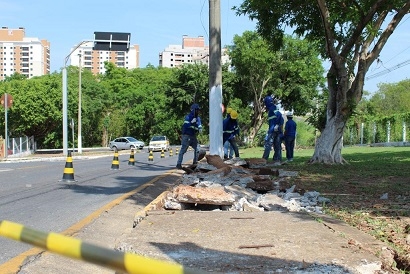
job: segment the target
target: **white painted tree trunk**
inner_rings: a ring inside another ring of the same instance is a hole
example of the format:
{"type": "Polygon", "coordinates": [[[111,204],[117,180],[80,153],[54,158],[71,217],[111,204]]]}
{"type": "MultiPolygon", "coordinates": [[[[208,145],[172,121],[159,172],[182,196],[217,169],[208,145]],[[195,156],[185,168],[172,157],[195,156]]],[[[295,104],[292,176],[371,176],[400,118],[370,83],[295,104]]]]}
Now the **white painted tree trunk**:
{"type": "Polygon", "coordinates": [[[345,125],[342,118],[333,117],[327,121],[325,128],[317,140],[315,147],[315,151],[309,163],[341,164],[345,163],[345,159],[343,159],[341,151],[343,146],[343,133],[345,125]]]}

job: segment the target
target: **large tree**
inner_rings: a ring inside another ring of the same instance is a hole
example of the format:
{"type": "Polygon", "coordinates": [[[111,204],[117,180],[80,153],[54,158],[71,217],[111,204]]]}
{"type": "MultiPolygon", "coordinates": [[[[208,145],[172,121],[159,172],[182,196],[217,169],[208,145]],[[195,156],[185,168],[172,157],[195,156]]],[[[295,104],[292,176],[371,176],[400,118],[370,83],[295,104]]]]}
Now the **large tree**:
{"type": "Polygon", "coordinates": [[[247,14],[250,18],[258,21],[257,28],[258,32],[268,39],[275,48],[280,48],[286,30],[290,29],[318,45],[323,57],[330,60],[331,64],[327,74],[328,96],[326,112],[326,122],[317,141],[311,162],[334,163],[343,163],[344,160],[341,153],[343,132],[347,121],[362,98],[365,75],[372,64],[377,58],[388,40],[402,19],[410,12],[410,1],[400,0],[245,0],[240,7],[234,7],[239,14],[247,14]]]}
{"type": "Polygon", "coordinates": [[[250,122],[242,127],[244,131],[248,133],[249,139],[253,140],[263,123],[263,115],[265,111],[265,107],[263,103],[263,98],[267,95],[273,95],[281,100],[282,107],[288,110],[294,110],[296,115],[304,115],[314,107],[315,103],[314,98],[317,98],[319,86],[324,83],[323,75],[324,71],[321,61],[318,57],[319,54],[312,44],[300,39],[289,36],[284,37],[284,42],[278,51],[273,51],[269,46],[267,40],[257,33],[250,31],[245,31],[242,36],[236,35],[233,41],[233,45],[229,47],[229,53],[234,71],[239,79],[239,85],[234,93],[237,98],[240,98],[245,106],[252,106],[252,116],[250,122]]]}

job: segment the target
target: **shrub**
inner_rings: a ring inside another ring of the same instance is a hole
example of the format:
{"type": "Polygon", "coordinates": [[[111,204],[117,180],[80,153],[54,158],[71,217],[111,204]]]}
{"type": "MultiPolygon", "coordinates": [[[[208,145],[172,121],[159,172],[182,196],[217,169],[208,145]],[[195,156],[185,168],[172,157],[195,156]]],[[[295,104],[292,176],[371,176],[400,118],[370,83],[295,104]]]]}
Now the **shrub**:
{"type": "Polygon", "coordinates": [[[310,125],[302,118],[294,118],[296,123],[297,123],[297,129],[296,146],[299,147],[311,147],[315,145],[315,128],[311,125],[310,125]]]}

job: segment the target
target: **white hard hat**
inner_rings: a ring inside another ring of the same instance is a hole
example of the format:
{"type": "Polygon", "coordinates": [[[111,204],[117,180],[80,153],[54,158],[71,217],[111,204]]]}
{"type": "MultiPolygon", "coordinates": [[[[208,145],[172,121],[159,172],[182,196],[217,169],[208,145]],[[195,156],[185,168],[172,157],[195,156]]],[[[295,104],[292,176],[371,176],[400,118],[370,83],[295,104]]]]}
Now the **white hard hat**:
{"type": "Polygon", "coordinates": [[[288,111],[286,114],[287,117],[293,117],[293,112],[292,111],[288,111]]]}

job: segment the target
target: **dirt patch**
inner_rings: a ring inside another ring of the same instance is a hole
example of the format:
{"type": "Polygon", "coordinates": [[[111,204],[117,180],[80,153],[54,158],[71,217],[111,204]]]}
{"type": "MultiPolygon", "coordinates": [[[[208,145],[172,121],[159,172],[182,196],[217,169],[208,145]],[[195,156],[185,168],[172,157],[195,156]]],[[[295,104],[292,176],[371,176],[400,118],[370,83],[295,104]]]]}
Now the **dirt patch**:
{"type": "MultiPolygon", "coordinates": [[[[324,196],[331,199],[331,203],[325,207],[325,212],[330,215],[344,221],[348,224],[382,241],[391,246],[394,259],[391,263],[399,269],[405,271],[410,271],[410,193],[402,190],[403,178],[401,177],[390,176],[387,183],[386,178],[376,177],[359,177],[355,180],[354,176],[342,186],[336,188],[328,182],[333,179],[324,177],[318,177],[312,178],[312,175],[305,174],[291,181],[283,183],[282,187],[285,188],[296,183],[296,191],[302,193],[308,190],[314,189],[320,192],[324,196]]],[[[375,255],[380,251],[374,250],[375,255]]]]}

